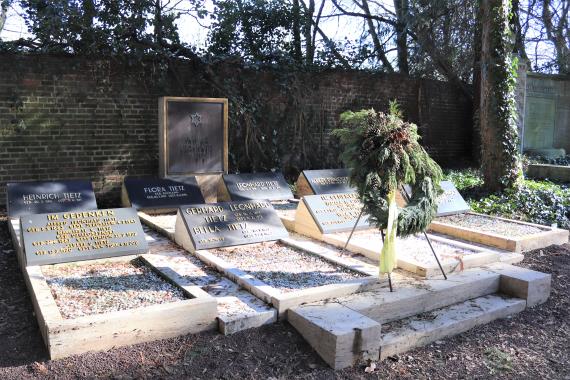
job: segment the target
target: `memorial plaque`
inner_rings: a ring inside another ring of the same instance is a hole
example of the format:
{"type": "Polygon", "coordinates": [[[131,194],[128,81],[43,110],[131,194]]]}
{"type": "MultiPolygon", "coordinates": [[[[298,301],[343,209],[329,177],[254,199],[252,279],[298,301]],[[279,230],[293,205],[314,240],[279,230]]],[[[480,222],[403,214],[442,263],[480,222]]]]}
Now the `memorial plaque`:
{"type": "Polygon", "coordinates": [[[27,266],[51,264],[147,253],[148,249],[144,234],[136,210],[132,208],[119,208],[96,210],[28,215],[20,218],[27,266]]]}
{"type": "Polygon", "coordinates": [[[292,199],[293,195],[289,186],[281,172],[255,173],[233,174],[227,174],[223,176],[223,180],[232,201],[261,199],[270,200],[285,200],[292,199]]]}
{"type": "Polygon", "coordinates": [[[227,128],[228,124],[228,103],[226,99],[192,98],[164,97],[159,99],[160,145],[160,177],[182,176],[196,174],[210,174],[227,172],[228,158],[227,154],[228,146],[227,128]]]}
{"type": "Polygon", "coordinates": [[[524,136],[523,140],[525,149],[546,149],[554,147],[554,139],[556,112],[556,106],[555,99],[527,97],[525,109],[524,130],[524,136]]]}
{"type": "Polygon", "coordinates": [[[128,197],[131,206],[137,209],[177,209],[180,205],[198,203],[204,203],[204,199],[195,177],[189,177],[185,178],[184,182],[175,181],[170,179],[149,178],[141,178],[125,177],[124,184],[128,197]]]}
{"type": "MultiPolygon", "coordinates": [[[[451,181],[441,181],[440,186],[443,191],[444,192],[438,196],[438,208],[436,216],[444,216],[458,214],[468,212],[470,211],[470,207],[451,181]]],[[[404,185],[404,190],[407,196],[411,196],[412,192],[412,189],[410,185],[404,185]]],[[[405,207],[406,201],[402,204],[397,204],[401,207],[405,207]]]]}
{"type": "Polygon", "coordinates": [[[438,207],[437,216],[443,216],[469,212],[470,208],[466,201],[463,198],[454,185],[451,181],[441,181],[440,185],[443,191],[443,192],[438,198],[438,207]]]}
{"type": "Polygon", "coordinates": [[[288,233],[271,204],[267,201],[236,201],[205,204],[186,205],[179,208],[179,213],[183,218],[185,226],[196,250],[240,245],[275,240],[288,237],[288,233]]]}
{"type": "Polygon", "coordinates": [[[70,211],[88,210],[97,209],[97,205],[93,188],[91,182],[83,180],[70,180],[66,181],[23,182],[7,183],[7,205],[8,217],[15,218],[25,215],[70,211]]]}
{"type": "MultiPolygon", "coordinates": [[[[351,231],[355,224],[362,209],[362,205],[356,193],[337,193],[333,194],[310,195],[303,198],[308,210],[322,233],[330,233],[351,231]]],[[[369,228],[370,226],[367,215],[363,215],[357,225],[357,229],[369,228]]]]}
{"type": "Polygon", "coordinates": [[[306,170],[302,172],[314,193],[315,194],[321,194],[342,193],[353,192],[357,191],[349,185],[350,169],[326,169],[324,170],[306,170]]]}

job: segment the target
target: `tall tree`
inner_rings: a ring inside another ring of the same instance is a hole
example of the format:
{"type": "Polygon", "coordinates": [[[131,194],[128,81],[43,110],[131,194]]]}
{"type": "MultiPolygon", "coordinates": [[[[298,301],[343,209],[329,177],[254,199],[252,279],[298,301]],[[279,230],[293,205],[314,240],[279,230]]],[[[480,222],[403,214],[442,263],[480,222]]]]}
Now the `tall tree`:
{"type": "Polygon", "coordinates": [[[544,0],[543,4],[542,19],[546,30],[547,36],[554,46],[556,53],[556,60],[559,73],[564,74],[570,74],[570,1],[561,1],[559,7],[555,8],[551,0],[544,0]]]}
{"type": "Polygon", "coordinates": [[[407,25],[409,21],[409,0],[394,0],[394,6],[397,16],[395,28],[396,34],[396,42],[398,61],[398,68],[400,73],[409,74],[408,51],[408,44],[407,42],[408,38],[407,25]]]}
{"type": "Polygon", "coordinates": [[[510,28],[511,4],[510,0],[480,0],[481,22],[481,40],[480,113],[481,153],[485,187],[491,191],[497,191],[516,186],[521,178],[522,170],[518,148],[518,132],[516,122],[517,115],[515,97],[517,59],[513,59],[512,32],[510,28]]]}
{"type": "Polygon", "coordinates": [[[4,0],[0,1],[0,31],[1,33],[4,27],[7,17],[8,5],[8,0],[4,0]]]}

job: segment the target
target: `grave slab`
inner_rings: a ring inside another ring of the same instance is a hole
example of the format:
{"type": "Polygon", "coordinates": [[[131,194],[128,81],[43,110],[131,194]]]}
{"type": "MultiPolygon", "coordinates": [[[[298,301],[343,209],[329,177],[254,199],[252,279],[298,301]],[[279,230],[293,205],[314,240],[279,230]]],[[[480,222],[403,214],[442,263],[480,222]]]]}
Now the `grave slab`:
{"type": "Polygon", "coordinates": [[[134,208],[110,209],[30,215],[21,217],[20,222],[25,258],[25,265],[40,265],[87,260],[126,255],[140,254],[145,253],[148,249],[139,219],[134,208]]]}
{"type": "Polygon", "coordinates": [[[122,201],[123,207],[133,207],[138,210],[148,213],[162,213],[175,212],[180,205],[199,203],[204,203],[204,199],[195,177],[190,176],[185,178],[183,182],[166,179],[147,177],[142,178],[126,177],[124,179],[122,189],[122,201]]]}
{"type": "Polygon", "coordinates": [[[68,180],[66,181],[19,182],[7,183],[7,213],[10,218],[18,218],[23,215],[51,213],[69,211],[80,211],[97,209],[97,205],[93,188],[91,182],[82,180],[68,180]]]}
{"type": "Polygon", "coordinates": [[[282,201],[294,198],[289,186],[281,172],[268,172],[266,173],[251,173],[229,174],[223,174],[218,191],[218,201],[224,201],[262,200],[277,201],[282,201]]]}

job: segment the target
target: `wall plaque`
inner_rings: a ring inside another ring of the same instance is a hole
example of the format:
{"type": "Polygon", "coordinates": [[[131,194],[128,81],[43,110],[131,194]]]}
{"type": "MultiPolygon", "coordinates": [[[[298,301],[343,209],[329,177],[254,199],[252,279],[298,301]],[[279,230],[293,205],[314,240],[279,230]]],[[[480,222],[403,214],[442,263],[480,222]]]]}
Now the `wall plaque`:
{"type": "MultiPolygon", "coordinates": [[[[357,193],[338,193],[336,194],[326,194],[305,196],[303,200],[315,222],[322,233],[330,233],[351,231],[354,226],[362,208],[362,204],[359,199],[357,193]]],[[[367,215],[363,215],[360,220],[357,229],[369,228],[370,226],[367,215]]]]}
{"type": "MultiPolygon", "coordinates": [[[[317,194],[321,194],[342,193],[353,192],[357,191],[349,185],[350,169],[327,169],[323,170],[304,170],[301,175],[306,181],[311,191],[298,195],[317,194]]],[[[298,184],[299,187],[303,187],[303,184],[298,184]]]]}
{"type": "MultiPolygon", "coordinates": [[[[189,235],[196,250],[239,245],[275,240],[288,237],[288,234],[272,205],[267,201],[237,201],[206,204],[187,205],[180,207],[178,218],[182,216],[186,230],[189,235]]],[[[176,234],[180,233],[178,224],[176,234]]]]}
{"type": "Polygon", "coordinates": [[[140,221],[134,208],[119,208],[96,210],[41,214],[22,216],[20,220],[24,243],[26,262],[28,266],[60,263],[146,253],[148,249],[140,221]]]}
{"type": "Polygon", "coordinates": [[[93,188],[91,182],[83,180],[69,180],[67,181],[22,182],[7,183],[7,209],[9,217],[14,218],[24,215],[56,212],[86,210],[98,209],[93,188]]]}
{"type": "Polygon", "coordinates": [[[232,174],[227,174],[222,177],[229,196],[232,201],[261,199],[270,200],[285,200],[292,199],[293,195],[289,186],[281,172],[271,172],[267,173],[254,173],[232,174]]]}
{"type": "Polygon", "coordinates": [[[161,97],[159,101],[159,145],[160,165],[159,172],[161,177],[183,176],[197,174],[219,174],[227,172],[228,160],[228,99],[201,98],[161,97]]]}
{"type": "Polygon", "coordinates": [[[127,199],[124,203],[137,209],[177,209],[180,205],[198,203],[204,203],[204,199],[195,177],[191,176],[185,178],[183,182],[176,181],[169,179],[151,178],[153,177],[140,178],[124,177],[124,185],[127,199]]]}

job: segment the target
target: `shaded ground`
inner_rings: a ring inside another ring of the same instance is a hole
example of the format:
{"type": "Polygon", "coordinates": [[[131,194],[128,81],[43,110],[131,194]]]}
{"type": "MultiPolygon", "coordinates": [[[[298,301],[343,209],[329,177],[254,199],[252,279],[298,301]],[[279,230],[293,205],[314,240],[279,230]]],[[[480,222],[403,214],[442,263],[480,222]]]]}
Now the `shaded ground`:
{"type": "Polygon", "coordinates": [[[215,333],[206,333],[117,349],[104,353],[88,354],[56,361],[49,361],[37,325],[30,300],[13,251],[5,219],[0,219],[0,379],[31,378],[91,378],[95,377],[128,379],[133,378],[216,378],[233,379],[303,378],[312,379],[348,378],[394,378],[427,379],[487,378],[570,379],[570,244],[527,253],[523,266],[553,274],[553,287],[550,300],[546,303],[508,319],[498,321],[453,338],[386,360],[379,364],[374,374],[365,374],[365,364],[341,371],[333,372],[288,324],[277,324],[225,337],[215,333]]]}

